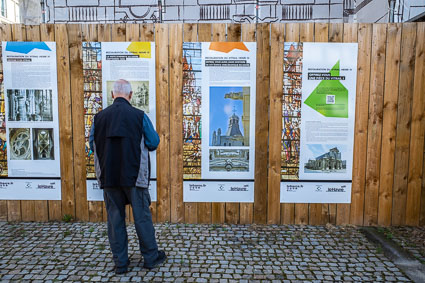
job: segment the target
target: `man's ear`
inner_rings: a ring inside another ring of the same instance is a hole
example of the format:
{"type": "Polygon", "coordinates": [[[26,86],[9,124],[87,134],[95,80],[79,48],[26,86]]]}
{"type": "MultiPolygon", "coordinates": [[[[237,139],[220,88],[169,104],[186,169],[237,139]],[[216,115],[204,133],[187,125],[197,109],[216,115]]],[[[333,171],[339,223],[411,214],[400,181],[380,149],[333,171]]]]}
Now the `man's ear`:
{"type": "Polygon", "coordinates": [[[132,97],[133,92],[131,90],[130,93],[128,97],[129,102],[130,101],[132,97]]]}
{"type": "Polygon", "coordinates": [[[111,91],[112,99],[116,99],[115,98],[113,91],[111,91]]]}

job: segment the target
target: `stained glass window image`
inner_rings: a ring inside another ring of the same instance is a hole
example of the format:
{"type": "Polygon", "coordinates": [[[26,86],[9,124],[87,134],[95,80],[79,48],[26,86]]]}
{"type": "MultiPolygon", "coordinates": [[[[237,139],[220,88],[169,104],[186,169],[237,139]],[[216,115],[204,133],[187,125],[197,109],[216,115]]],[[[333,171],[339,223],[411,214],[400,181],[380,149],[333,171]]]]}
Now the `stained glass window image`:
{"type": "Polygon", "coordinates": [[[102,82],[101,69],[102,65],[101,60],[101,42],[83,42],[82,54],[83,58],[84,95],[84,107],[85,115],[84,119],[85,123],[85,133],[86,141],[85,145],[86,159],[86,168],[87,178],[95,178],[95,174],[93,153],[89,146],[89,137],[94,115],[98,113],[102,108],[102,82]]]}
{"type": "Polygon", "coordinates": [[[283,126],[282,135],[281,178],[284,180],[298,180],[299,176],[300,135],[301,109],[301,96],[302,90],[301,86],[302,80],[302,55],[303,50],[302,43],[289,42],[284,44],[284,67],[283,90],[283,106],[282,111],[283,126]]]}
{"type": "Polygon", "coordinates": [[[5,177],[9,176],[8,175],[7,158],[7,153],[6,130],[6,126],[5,105],[4,87],[3,80],[3,71],[2,56],[2,52],[1,41],[0,43],[0,176],[5,177]]]}
{"type": "Polygon", "coordinates": [[[182,92],[183,98],[183,170],[185,179],[201,179],[201,137],[202,133],[201,120],[201,64],[201,43],[183,43],[183,88],[182,92]]]}

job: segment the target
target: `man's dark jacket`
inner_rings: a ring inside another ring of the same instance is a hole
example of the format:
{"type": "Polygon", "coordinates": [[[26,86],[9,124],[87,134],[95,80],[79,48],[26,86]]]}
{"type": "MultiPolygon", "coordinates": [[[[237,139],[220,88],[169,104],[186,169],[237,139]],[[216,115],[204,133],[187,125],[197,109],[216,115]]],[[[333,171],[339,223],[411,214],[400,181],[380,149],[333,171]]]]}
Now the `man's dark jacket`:
{"type": "Polygon", "coordinates": [[[93,124],[94,132],[94,140],[93,147],[96,171],[97,178],[102,188],[133,187],[137,186],[145,188],[149,187],[150,168],[149,153],[144,141],[144,112],[131,106],[131,105],[126,99],[117,97],[112,105],[95,115],[93,124]]]}

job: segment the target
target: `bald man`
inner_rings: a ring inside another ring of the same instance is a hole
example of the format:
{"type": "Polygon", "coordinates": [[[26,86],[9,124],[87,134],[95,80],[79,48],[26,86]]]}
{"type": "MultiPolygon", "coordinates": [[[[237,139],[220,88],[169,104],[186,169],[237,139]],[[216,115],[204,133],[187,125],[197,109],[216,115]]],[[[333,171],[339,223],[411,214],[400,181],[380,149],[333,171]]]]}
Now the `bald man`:
{"type": "Polygon", "coordinates": [[[164,251],[159,251],[156,243],[155,232],[149,207],[151,203],[149,192],[150,167],[149,152],[155,150],[159,143],[159,137],[147,115],[142,111],[131,106],[130,102],[132,95],[131,84],[127,81],[122,79],[115,81],[111,95],[114,100],[113,104],[95,115],[90,135],[90,146],[94,154],[96,174],[100,187],[104,192],[104,199],[107,211],[108,237],[115,264],[115,274],[127,273],[130,262],[128,258],[128,241],[125,220],[125,204],[132,204],[135,226],[139,241],[140,250],[144,260],[144,267],[148,269],[155,268],[165,261],[166,257],[164,251]]]}

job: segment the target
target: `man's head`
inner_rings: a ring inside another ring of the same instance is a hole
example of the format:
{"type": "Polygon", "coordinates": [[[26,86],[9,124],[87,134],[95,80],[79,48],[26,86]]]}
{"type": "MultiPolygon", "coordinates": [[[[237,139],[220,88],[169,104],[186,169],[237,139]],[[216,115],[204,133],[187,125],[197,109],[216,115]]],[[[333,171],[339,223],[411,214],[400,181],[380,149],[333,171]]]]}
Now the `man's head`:
{"type": "Polygon", "coordinates": [[[129,101],[130,101],[133,93],[132,90],[131,85],[128,81],[123,79],[116,80],[113,86],[113,90],[111,92],[113,100],[114,99],[118,97],[120,97],[124,98],[129,101]]]}

